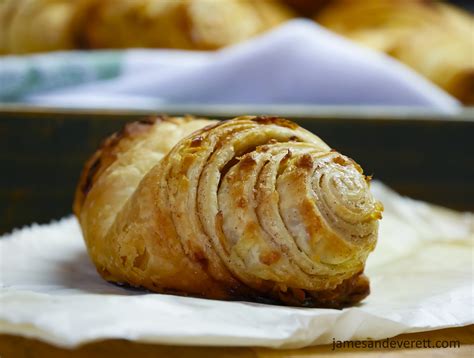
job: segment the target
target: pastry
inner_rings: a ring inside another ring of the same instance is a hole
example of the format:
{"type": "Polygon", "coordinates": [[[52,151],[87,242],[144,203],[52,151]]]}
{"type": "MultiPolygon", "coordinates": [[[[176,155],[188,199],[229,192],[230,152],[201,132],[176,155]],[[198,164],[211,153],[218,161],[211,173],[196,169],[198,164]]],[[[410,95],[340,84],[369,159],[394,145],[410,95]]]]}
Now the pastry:
{"type": "Polygon", "coordinates": [[[160,118],[129,124],[121,132],[110,137],[86,164],[76,192],[74,211],[81,225],[88,251],[100,274],[108,281],[140,287],[156,292],[226,300],[244,300],[310,307],[341,307],[359,302],[369,293],[369,281],[363,274],[366,259],[375,246],[382,207],[372,196],[369,189],[369,180],[353,160],[333,150],[318,137],[289,121],[279,118],[246,116],[223,122],[188,118],[160,118]]]}
{"type": "Polygon", "coordinates": [[[291,11],[283,5],[275,1],[215,0],[182,0],[170,1],[148,0],[80,0],[75,22],[78,45],[84,48],[123,48],[138,47],[192,49],[207,50],[216,49],[242,41],[281,23],[292,17],[291,11]]]}
{"type": "Polygon", "coordinates": [[[70,28],[73,15],[75,0],[3,0],[0,4],[0,54],[24,54],[36,52],[43,52],[59,50],[65,50],[74,48],[73,36],[70,28]]]}
{"type": "Polygon", "coordinates": [[[173,1],[153,0],[0,0],[0,54],[20,54],[72,49],[133,48],[139,47],[152,48],[169,48],[207,50],[216,49],[245,40],[273,27],[293,17],[293,12],[283,4],[277,1],[219,0],[177,0],[173,1]]]}
{"type": "Polygon", "coordinates": [[[316,15],[315,19],[322,25],[359,43],[391,55],[412,68],[466,104],[474,104],[474,62],[473,58],[474,44],[473,40],[474,28],[474,20],[473,16],[461,10],[442,2],[430,0],[334,0],[316,15]]]}

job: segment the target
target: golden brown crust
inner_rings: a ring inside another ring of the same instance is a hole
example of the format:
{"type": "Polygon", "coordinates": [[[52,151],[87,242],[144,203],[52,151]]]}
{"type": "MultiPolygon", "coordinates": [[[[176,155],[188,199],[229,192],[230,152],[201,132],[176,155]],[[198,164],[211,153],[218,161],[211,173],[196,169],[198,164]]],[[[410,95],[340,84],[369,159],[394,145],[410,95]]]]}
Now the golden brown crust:
{"type": "Polygon", "coordinates": [[[242,299],[299,306],[340,307],[358,302],[369,293],[368,281],[362,274],[367,255],[374,248],[381,207],[370,195],[366,179],[352,160],[332,150],[317,137],[289,121],[276,117],[254,117],[248,116],[218,123],[188,118],[162,118],[127,125],[123,131],[109,138],[86,165],[76,192],[75,212],[81,224],[88,250],[100,274],[107,280],[146,288],[152,291],[228,300],[242,299]]]}
{"type": "Polygon", "coordinates": [[[80,177],[75,196],[73,208],[73,212],[77,215],[80,213],[84,200],[96,181],[100,176],[117,158],[117,154],[121,152],[126,151],[131,141],[138,139],[143,135],[150,130],[152,125],[154,125],[158,122],[167,120],[167,116],[157,116],[143,119],[139,121],[126,124],[119,132],[114,133],[105,139],[101,144],[99,148],[86,163],[80,177]]]}

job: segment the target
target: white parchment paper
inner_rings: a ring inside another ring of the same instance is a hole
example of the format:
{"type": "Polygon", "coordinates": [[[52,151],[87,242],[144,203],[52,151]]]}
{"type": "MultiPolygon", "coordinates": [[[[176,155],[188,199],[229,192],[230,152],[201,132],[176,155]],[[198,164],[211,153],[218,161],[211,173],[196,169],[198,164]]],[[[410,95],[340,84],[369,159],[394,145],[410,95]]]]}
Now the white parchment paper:
{"type": "Polygon", "coordinates": [[[105,282],[99,277],[87,256],[77,222],[72,217],[47,225],[34,225],[0,238],[0,332],[35,337],[58,345],[70,347],[92,341],[110,338],[121,338],[145,342],[186,345],[244,346],[261,346],[285,348],[331,343],[334,338],[338,340],[361,339],[382,339],[403,333],[474,324],[473,286],[474,216],[468,213],[458,213],[401,197],[379,183],[373,183],[373,192],[386,206],[381,226],[378,247],[370,257],[366,271],[371,280],[372,294],[358,306],[342,310],[283,307],[244,302],[227,302],[145,293],[138,290],[125,289],[105,282]]]}

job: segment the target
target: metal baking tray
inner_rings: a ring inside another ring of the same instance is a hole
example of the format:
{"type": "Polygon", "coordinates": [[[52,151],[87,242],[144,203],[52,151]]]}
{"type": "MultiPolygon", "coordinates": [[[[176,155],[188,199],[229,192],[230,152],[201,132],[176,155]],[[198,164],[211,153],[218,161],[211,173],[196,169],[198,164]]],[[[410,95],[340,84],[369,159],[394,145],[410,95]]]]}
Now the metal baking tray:
{"type": "Polygon", "coordinates": [[[1,105],[0,113],[0,233],[8,232],[14,228],[35,222],[44,223],[70,214],[74,190],[84,162],[96,149],[101,141],[108,135],[118,130],[127,122],[158,114],[182,115],[189,114],[221,119],[246,114],[262,114],[277,115],[293,120],[318,135],[334,148],[358,161],[367,173],[384,182],[402,194],[455,209],[474,211],[474,111],[467,110],[455,115],[399,108],[386,108],[294,106],[170,106],[152,110],[131,110],[55,109],[9,105],[1,105]]]}

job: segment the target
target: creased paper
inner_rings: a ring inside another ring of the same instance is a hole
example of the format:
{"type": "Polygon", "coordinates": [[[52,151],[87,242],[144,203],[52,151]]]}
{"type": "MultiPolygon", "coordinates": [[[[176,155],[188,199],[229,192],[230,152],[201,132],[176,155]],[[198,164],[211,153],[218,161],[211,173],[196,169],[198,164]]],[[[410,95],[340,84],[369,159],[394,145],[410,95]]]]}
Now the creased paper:
{"type": "Polygon", "coordinates": [[[123,288],[104,282],[96,272],[87,255],[77,222],[74,218],[67,218],[49,225],[36,225],[17,231],[0,239],[0,332],[35,337],[57,345],[71,347],[88,342],[111,338],[120,338],[144,342],[184,345],[238,346],[261,346],[281,348],[291,348],[330,343],[334,340],[367,339],[382,339],[403,333],[474,324],[473,286],[474,214],[459,213],[402,197],[379,183],[374,183],[372,187],[376,197],[384,203],[385,211],[381,224],[378,246],[369,259],[366,271],[371,280],[372,294],[357,306],[342,310],[297,308],[242,302],[228,302],[154,294],[123,288]]]}

